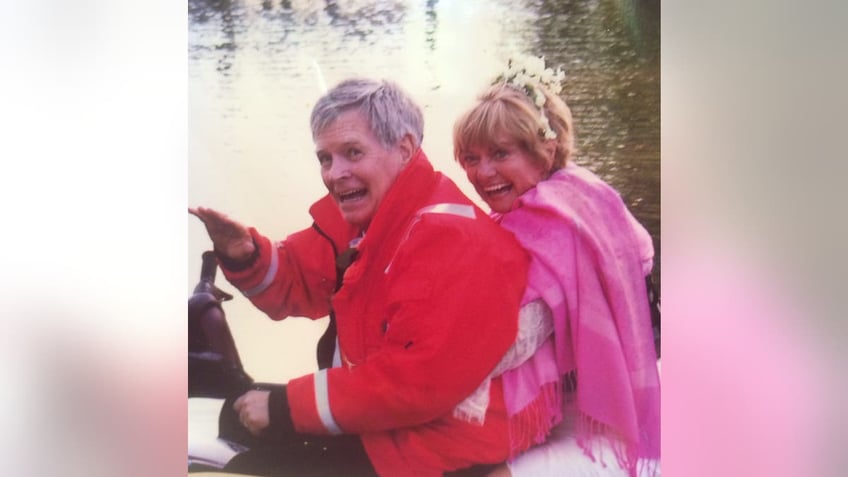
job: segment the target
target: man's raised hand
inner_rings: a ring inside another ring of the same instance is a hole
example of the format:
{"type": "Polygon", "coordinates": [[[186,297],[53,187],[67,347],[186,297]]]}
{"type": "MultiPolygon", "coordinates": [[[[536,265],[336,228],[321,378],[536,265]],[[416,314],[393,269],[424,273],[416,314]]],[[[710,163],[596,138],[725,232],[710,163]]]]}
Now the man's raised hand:
{"type": "Polygon", "coordinates": [[[246,226],[213,209],[202,207],[188,208],[189,213],[197,217],[203,222],[212,241],[216,252],[236,262],[245,261],[255,252],[255,244],[246,226]]]}

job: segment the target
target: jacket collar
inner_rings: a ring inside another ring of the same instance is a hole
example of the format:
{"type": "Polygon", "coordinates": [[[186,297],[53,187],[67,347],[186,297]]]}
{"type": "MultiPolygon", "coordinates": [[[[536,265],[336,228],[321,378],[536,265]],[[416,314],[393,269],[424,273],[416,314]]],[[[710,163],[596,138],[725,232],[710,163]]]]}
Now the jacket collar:
{"type": "MultiPolygon", "coordinates": [[[[394,183],[389,189],[379,206],[367,230],[368,243],[380,242],[385,236],[406,223],[411,215],[423,206],[426,199],[432,192],[436,186],[439,176],[434,170],[423,150],[419,148],[407,165],[402,169],[394,183]]],[[[345,221],[334,199],[328,194],[311,206],[309,211],[317,226],[332,239],[339,251],[346,249],[352,239],[362,231],[345,221]]]]}
{"type": "Polygon", "coordinates": [[[404,226],[416,211],[422,207],[437,185],[439,174],[435,172],[423,150],[419,148],[410,161],[401,171],[381,202],[365,234],[361,247],[368,243],[382,243],[385,238],[393,236],[397,229],[404,226]]]}
{"type": "Polygon", "coordinates": [[[349,246],[349,242],[360,232],[357,228],[345,221],[334,199],[328,193],[310,207],[309,212],[314,221],[314,225],[333,242],[337,254],[344,250],[349,246]]]}

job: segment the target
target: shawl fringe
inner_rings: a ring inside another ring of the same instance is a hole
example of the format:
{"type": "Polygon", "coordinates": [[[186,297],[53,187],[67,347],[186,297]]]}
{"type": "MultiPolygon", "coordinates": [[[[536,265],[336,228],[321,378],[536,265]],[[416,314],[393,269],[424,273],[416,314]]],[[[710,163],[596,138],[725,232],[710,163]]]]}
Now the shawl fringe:
{"type": "Polygon", "coordinates": [[[562,389],[558,382],[552,382],[544,385],[535,399],[517,413],[510,416],[508,425],[510,445],[510,460],[528,448],[534,445],[540,444],[546,440],[552,428],[563,420],[562,403],[563,396],[562,389]]]}
{"type": "Polygon", "coordinates": [[[605,467],[604,454],[605,447],[611,449],[619,467],[626,470],[630,477],[655,477],[659,475],[659,460],[639,456],[639,443],[629,442],[622,438],[614,429],[584,413],[580,412],[576,424],[577,441],[586,456],[605,467]]]}

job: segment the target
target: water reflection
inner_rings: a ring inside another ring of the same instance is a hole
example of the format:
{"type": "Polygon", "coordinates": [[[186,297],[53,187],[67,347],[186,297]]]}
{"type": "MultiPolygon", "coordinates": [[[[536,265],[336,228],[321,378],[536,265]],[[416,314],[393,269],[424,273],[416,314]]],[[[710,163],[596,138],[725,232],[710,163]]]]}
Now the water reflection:
{"type": "MultiPolygon", "coordinates": [[[[502,66],[507,55],[514,51],[545,56],[550,64],[563,66],[567,74],[563,95],[574,111],[578,151],[577,161],[590,167],[615,186],[653,237],[658,256],[655,277],[659,282],[660,222],[660,149],[659,0],[440,0],[366,2],[362,0],[188,0],[189,109],[189,203],[217,207],[277,238],[309,224],[306,208],[324,192],[315,163],[308,121],[309,110],[327,86],[353,75],[391,78],[402,84],[423,107],[426,121],[424,147],[436,167],[452,177],[470,197],[477,197],[452,158],[451,129],[454,121],[502,66]]],[[[210,245],[201,225],[190,223],[190,270],[199,269],[199,252],[210,245]]],[[[247,306],[238,313],[256,313],[247,306]]],[[[195,278],[187,280],[190,291],[195,278]]]]}
{"type": "Polygon", "coordinates": [[[438,26],[438,17],[435,8],[439,0],[427,0],[425,14],[425,41],[430,51],[435,51],[436,48],[435,33],[438,26]]]}

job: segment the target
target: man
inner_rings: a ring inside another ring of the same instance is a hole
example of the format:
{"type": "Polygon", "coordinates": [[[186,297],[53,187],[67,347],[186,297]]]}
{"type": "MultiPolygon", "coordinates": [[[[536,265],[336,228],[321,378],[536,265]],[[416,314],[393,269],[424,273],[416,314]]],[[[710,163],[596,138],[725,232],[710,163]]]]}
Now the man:
{"type": "Polygon", "coordinates": [[[291,381],[269,391],[249,391],[235,401],[233,408],[242,424],[255,436],[288,443],[269,448],[277,469],[310,470],[310,475],[339,473],[342,464],[346,474],[433,475],[478,464],[505,461],[510,449],[500,378],[492,378],[489,404],[481,423],[454,411],[484,380],[515,339],[519,304],[526,284],[527,256],[514,239],[471,203],[446,176],[434,171],[420,147],[424,122],[419,107],[392,82],[355,79],[342,82],[318,101],[310,117],[317,158],[328,194],[309,208],[315,224],[277,243],[216,211],[205,208],[189,209],[205,223],[226,278],[272,319],[299,316],[318,318],[334,312],[338,335],[333,367],[291,381]],[[300,435],[341,435],[350,435],[322,440],[319,459],[293,444],[300,435]],[[337,291],[336,264],[338,258],[353,259],[337,291]],[[351,458],[363,448],[368,459],[351,458]]]}

